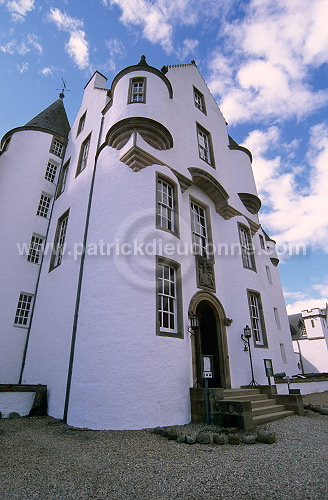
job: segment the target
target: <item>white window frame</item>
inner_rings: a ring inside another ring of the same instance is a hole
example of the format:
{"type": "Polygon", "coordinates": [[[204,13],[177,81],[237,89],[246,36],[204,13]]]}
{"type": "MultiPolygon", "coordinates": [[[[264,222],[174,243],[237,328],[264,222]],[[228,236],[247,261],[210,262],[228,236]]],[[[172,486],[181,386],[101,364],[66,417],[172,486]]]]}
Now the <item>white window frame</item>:
{"type": "Polygon", "coordinates": [[[30,313],[32,308],[33,300],[33,294],[25,292],[20,292],[18,302],[14,319],[14,326],[25,328],[28,328],[30,320],[30,313]]]}
{"type": "Polygon", "coordinates": [[[77,176],[86,168],[88,159],[91,140],[91,135],[90,133],[82,143],[81,146],[79,159],[77,168],[76,175],[77,176]]]}
{"type": "Polygon", "coordinates": [[[159,306],[158,310],[160,329],[161,332],[177,333],[177,304],[176,281],[176,270],[174,267],[164,263],[159,262],[158,265],[159,269],[158,280],[158,284],[159,306]]]}
{"type": "Polygon", "coordinates": [[[196,122],[197,132],[197,139],[198,143],[199,157],[208,164],[214,168],[215,168],[215,165],[210,131],[209,132],[196,122]]]}
{"type": "Polygon", "coordinates": [[[86,110],[81,117],[79,121],[77,132],[76,138],[84,129],[86,118],[86,112],[87,114],[86,110]]]}
{"type": "Polygon", "coordinates": [[[181,274],[180,265],[174,261],[161,257],[157,257],[157,268],[156,272],[157,286],[157,335],[183,338],[182,316],[181,279],[181,274]]]}
{"type": "Polygon", "coordinates": [[[174,184],[159,175],[157,178],[157,228],[161,229],[177,234],[178,230],[178,218],[177,213],[176,188],[174,184]]]}
{"type": "Polygon", "coordinates": [[[45,175],[45,179],[51,182],[52,184],[55,181],[57,172],[58,164],[55,164],[53,161],[49,160],[47,165],[45,175]]]}
{"type": "Polygon", "coordinates": [[[31,263],[38,264],[42,255],[44,241],[45,237],[37,234],[33,232],[31,239],[29,247],[28,255],[27,256],[27,261],[31,263]]]}
{"type": "Polygon", "coordinates": [[[63,256],[65,249],[65,242],[67,230],[69,214],[69,209],[58,219],[57,225],[54,242],[53,249],[53,253],[51,258],[50,267],[49,271],[50,271],[61,265],[63,256]]]}
{"type": "Polygon", "coordinates": [[[202,112],[206,115],[206,111],[204,95],[195,87],[193,87],[194,101],[195,106],[202,112]]]}
{"type": "Polygon", "coordinates": [[[248,300],[250,317],[251,323],[251,327],[254,345],[260,347],[267,347],[266,337],[266,333],[263,315],[262,311],[262,307],[260,295],[257,292],[248,290],[248,300]]]}
{"type": "Polygon", "coordinates": [[[58,185],[56,197],[58,198],[65,190],[67,179],[69,169],[70,159],[62,166],[61,171],[59,176],[58,185]]]}
{"type": "Polygon", "coordinates": [[[240,224],[239,223],[238,228],[240,241],[243,266],[244,268],[256,271],[254,253],[251,236],[250,231],[248,228],[240,224]]]}
{"type": "Polygon", "coordinates": [[[53,138],[50,150],[51,153],[58,157],[62,158],[63,153],[64,149],[64,144],[60,141],[57,139],[53,138]]]}
{"type": "Polygon", "coordinates": [[[192,238],[193,254],[208,258],[208,253],[209,235],[207,217],[207,210],[196,202],[191,199],[191,222],[192,238]]]}
{"type": "Polygon", "coordinates": [[[44,218],[48,218],[48,215],[51,205],[52,196],[50,194],[46,193],[43,192],[41,195],[36,214],[37,215],[44,218]]]}
{"type": "Polygon", "coordinates": [[[129,94],[128,104],[129,103],[145,103],[146,101],[146,78],[144,77],[136,77],[130,79],[129,94]]]}

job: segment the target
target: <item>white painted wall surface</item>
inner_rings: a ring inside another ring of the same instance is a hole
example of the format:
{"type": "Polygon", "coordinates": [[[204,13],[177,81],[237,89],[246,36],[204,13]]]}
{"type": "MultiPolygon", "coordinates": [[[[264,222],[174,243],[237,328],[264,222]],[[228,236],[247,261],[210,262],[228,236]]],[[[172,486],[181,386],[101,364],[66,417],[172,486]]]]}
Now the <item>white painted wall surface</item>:
{"type": "MultiPolygon", "coordinates": [[[[328,380],[324,381],[311,382],[313,381],[299,382],[300,383],[294,382],[289,385],[291,389],[300,389],[302,395],[312,394],[324,392],[328,390],[328,380]]],[[[282,384],[276,384],[278,394],[289,394],[287,382],[282,384]]]]}
{"type": "Polygon", "coordinates": [[[21,417],[29,415],[31,409],[34,401],[35,396],[35,392],[0,392],[0,411],[2,414],[2,418],[9,418],[9,414],[12,412],[18,413],[21,417]]]}
{"type": "Polygon", "coordinates": [[[8,149],[0,158],[0,261],[3,265],[1,273],[0,294],[1,309],[0,314],[0,382],[5,383],[18,383],[27,329],[13,325],[20,292],[34,293],[39,269],[39,265],[27,261],[27,252],[33,232],[45,236],[50,218],[44,218],[36,215],[42,191],[53,196],[55,191],[55,185],[44,178],[49,158],[56,163],[60,162],[59,158],[49,153],[53,135],[44,132],[28,130],[21,130],[13,133],[8,149]],[[18,245],[23,251],[25,246],[25,251],[20,256],[18,245]]]}
{"type": "MultiPolygon", "coordinates": [[[[229,203],[240,212],[239,216],[226,220],[216,212],[214,204],[207,194],[194,185],[182,193],[176,177],[168,167],[152,165],[136,173],[119,160],[122,152],[107,146],[101,152],[98,159],[87,244],[100,251],[101,242],[112,244],[117,241],[132,244],[135,239],[150,243],[157,238],[170,243],[191,243],[190,212],[190,195],[209,207],[214,243],[239,243],[238,222],[249,224],[247,218],[257,223],[258,218],[247,211],[237,195],[238,191],[256,194],[249,158],[244,152],[229,150],[225,121],[195,66],[170,68],[167,75],[173,86],[174,97],[170,101],[165,84],[158,76],[138,70],[122,77],[116,86],[113,103],[105,116],[102,138],[117,120],[138,115],[155,119],[165,125],[172,134],[174,146],[171,150],[158,151],[143,141],[142,148],[191,179],[188,167],[195,166],[203,169],[219,181],[230,195],[229,203]],[[156,172],[161,172],[177,184],[180,219],[180,238],[156,228],[156,172]],[[216,170],[199,158],[195,120],[212,133],[216,170]],[[147,103],[127,105],[129,77],[145,75],[147,79],[147,103]],[[193,84],[206,96],[207,116],[193,105],[193,84]]],[[[182,268],[184,339],[156,336],[155,255],[96,255],[88,253],[85,260],[68,415],[68,424],[98,429],[129,429],[186,423],[190,421],[189,389],[192,383],[191,340],[187,329],[189,302],[197,291],[194,255],[170,255],[182,268]]],[[[74,258],[74,244],[82,242],[87,204],[101,118],[101,112],[107,100],[106,92],[93,87],[105,83],[96,75],[87,86],[80,110],[73,126],[65,160],[71,158],[69,175],[66,190],[56,201],[47,241],[53,241],[58,218],[70,207],[66,244],[71,255],[66,254],[60,267],[48,273],[50,256],[45,257],[31,334],[23,382],[47,384],[49,391],[49,414],[62,419],[63,413],[80,257],[74,258]],[[75,178],[75,174],[81,143],[91,130],[92,136],[87,168],[75,178]],[[77,121],[87,109],[87,119],[83,133],[76,138],[77,121]]],[[[216,295],[233,324],[226,328],[232,387],[237,387],[250,382],[249,359],[240,337],[246,324],[250,324],[247,289],[253,289],[261,294],[268,338],[268,348],[253,348],[254,374],[258,383],[266,383],[263,358],[272,358],[275,372],[284,371],[291,376],[297,372],[277,268],[273,267],[269,256],[261,251],[257,233],[253,238],[256,248],[257,272],[243,268],[241,255],[215,255],[216,295]],[[279,308],[281,329],[277,331],[272,307],[279,308]],[[288,364],[282,362],[279,343],[284,343],[288,364]],[[265,264],[272,270],[273,286],[267,282],[265,264]]]]}
{"type": "Polygon", "coordinates": [[[304,373],[328,373],[328,355],[327,344],[325,339],[308,339],[304,338],[297,341],[293,341],[294,352],[300,354],[302,361],[304,373]]]}

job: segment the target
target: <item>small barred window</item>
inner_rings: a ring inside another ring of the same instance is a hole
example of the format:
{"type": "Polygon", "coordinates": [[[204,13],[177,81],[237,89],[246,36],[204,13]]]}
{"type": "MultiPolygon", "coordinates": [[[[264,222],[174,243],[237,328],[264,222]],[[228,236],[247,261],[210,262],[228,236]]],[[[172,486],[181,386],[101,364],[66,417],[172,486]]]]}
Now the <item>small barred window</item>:
{"type": "Polygon", "coordinates": [[[32,235],[31,241],[30,243],[29,250],[27,258],[28,262],[38,264],[40,260],[43,242],[44,238],[41,237],[36,235],[32,235]]]}
{"type": "Polygon", "coordinates": [[[51,162],[48,162],[47,169],[46,167],[45,179],[48,180],[53,183],[55,179],[57,170],[57,165],[51,162]]]}
{"type": "Polygon", "coordinates": [[[46,218],[47,218],[51,202],[51,198],[50,196],[45,194],[41,194],[41,195],[36,215],[46,218]]]}
{"type": "Polygon", "coordinates": [[[14,322],[14,324],[24,326],[28,326],[30,312],[31,310],[33,294],[30,294],[22,292],[20,294],[17,307],[14,322]]]}

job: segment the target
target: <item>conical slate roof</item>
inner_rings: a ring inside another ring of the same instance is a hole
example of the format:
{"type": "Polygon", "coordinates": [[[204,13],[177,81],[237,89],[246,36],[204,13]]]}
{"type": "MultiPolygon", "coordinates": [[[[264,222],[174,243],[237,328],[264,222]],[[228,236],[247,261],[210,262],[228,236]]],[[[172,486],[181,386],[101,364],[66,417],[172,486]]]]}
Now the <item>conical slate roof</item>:
{"type": "Polygon", "coordinates": [[[25,127],[31,127],[39,129],[44,129],[59,135],[67,139],[70,129],[70,127],[62,99],[58,99],[52,104],[47,108],[40,113],[27,123],[26,123],[25,127]]]}

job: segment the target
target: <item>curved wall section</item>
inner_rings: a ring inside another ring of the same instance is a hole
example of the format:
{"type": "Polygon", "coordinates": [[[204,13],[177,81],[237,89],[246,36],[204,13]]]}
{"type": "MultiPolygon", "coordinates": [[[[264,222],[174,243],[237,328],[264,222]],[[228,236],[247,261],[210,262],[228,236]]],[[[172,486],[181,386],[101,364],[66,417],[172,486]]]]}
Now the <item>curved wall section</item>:
{"type": "Polygon", "coordinates": [[[104,117],[104,122],[102,143],[104,141],[107,133],[114,124],[124,119],[142,117],[154,120],[158,123],[158,118],[160,117],[161,124],[165,127],[169,128],[170,120],[170,114],[168,108],[172,103],[167,86],[159,76],[151,72],[148,72],[135,66],[133,70],[124,75],[116,82],[115,89],[111,96],[112,100],[110,106],[103,109],[104,117]],[[130,102],[131,82],[132,78],[137,78],[144,79],[145,88],[144,91],[144,98],[143,102],[130,102]]]}
{"type": "Polygon", "coordinates": [[[106,138],[106,142],[110,146],[120,150],[128,141],[134,131],[137,131],[147,143],[156,149],[161,150],[169,149],[173,147],[173,139],[167,128],[157,121],[151,119],[140,117],[131,117],[122,120],[113,125],[108,132],[106,138]]]}
{"type": "Polygon", "coordinates": [[[54,135],[32,130],[20,130],[13,133],[8,150],[3,153],[0,158],[0,241],[7,243],[0,245],[0,261],[5,264],[2,269],[0,293],[1,308],[0,319],[0,336],[1,340],[0,357],[0,380],[4,383],[18,383],[20,372],[28,325],[14,325],[14,319],[20,293],[30,294],[34,297],[40,266],[41,259],[28,258],[30,244],[33,236],[38,241],[46,237],[50,213],[54,197],[61,159],[49,152],[54,135]],[[37,215],[42,193],[50,200],[50,206],[46,216],[37,215]],[[45,177],[48,161],[57,167],[53,183],[45,177]]]}

